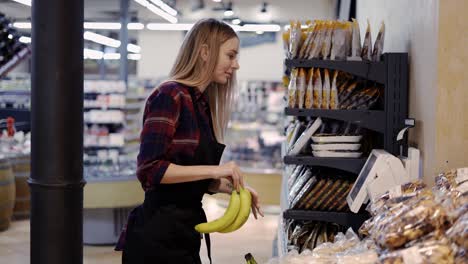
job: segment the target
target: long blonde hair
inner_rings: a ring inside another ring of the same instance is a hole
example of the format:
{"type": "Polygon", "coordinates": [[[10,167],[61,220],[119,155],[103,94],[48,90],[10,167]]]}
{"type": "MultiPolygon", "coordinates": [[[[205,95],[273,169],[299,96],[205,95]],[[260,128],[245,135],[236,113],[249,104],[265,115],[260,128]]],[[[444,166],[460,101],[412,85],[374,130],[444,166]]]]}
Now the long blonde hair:
{"type": "Polygon", "coordinates": [[[233,103],[236,81],[235,73],[226,85],[222,85],[212,82],[212,73],[214,72],[218,59],[220,47],[223,43],[230,39],[238,36],[230,26],[223,22],[213,19],[202,19],[195,24],[185,37],[173,67],[169,75],[169,79],[186,85],[192,87],[196,87],[208,85],[206,89],[211,111],[215,136],[219,142],[223,142],[224,138],[224,133],[227,127],[230,116],[233,103]],[[200,54],[203,45],[207,45],[209,50],[209,57],[206,64],[203,68],[203,61],[200,54]]]}

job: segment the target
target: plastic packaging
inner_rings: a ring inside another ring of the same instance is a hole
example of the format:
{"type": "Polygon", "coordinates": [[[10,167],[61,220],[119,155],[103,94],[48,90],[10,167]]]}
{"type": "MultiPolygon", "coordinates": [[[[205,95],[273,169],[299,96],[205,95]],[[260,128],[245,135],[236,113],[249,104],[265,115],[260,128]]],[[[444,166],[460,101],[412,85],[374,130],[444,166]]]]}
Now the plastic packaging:
{"type": "Polygon", "coordinates": [[[333,184],[333,180],[329,179],[328,179],[322,188],[314,195],[308,200],[304,207],[305,209],[309,209],[313,207],[316,203],[326,192],[331,186],[333,184]]]}
{"type": "Polygon", "coordinates": [[[356,19],[352,19],[352,37],[351,54],[350,58],[347,59],[349,60],[361,60],[361,46],[360,29],[359,24],[356,19]]]}
{"type": "Polygon", "coordinates": [[[317,181],[317,177],[314,176],[309,179],[299,191],[299,193],[295,196],[297,197],[290,197],[293,199],[291,199],[292,201],[290,205],[290,208],[294,208],[299,201],[309,192],[311,191],[317,181]]]}
{"type": "Polygon", "coordinates": [[[362,156],[362,152],[346,151],[313,151],[313,155],[316,157],[334,157],[353,158],[358,158],[362,156]]]}
{"type": "Polygon", "coordinates": [[[346,136],[326,135],[317,135],[311,137],[314,143],[359,143],[362,138],[362,136],[346,136]]]}
{"type": "Polygon", "coordinates": [[[298,177],[304,173],[307,168],[307,167],[303,165],[298,165],[293,171],[288,180],[288,189],[291,189],[293,185],[296,181],[298,177]]]}
{"type": "Polygon", "coordinates": [[[343,181],[343,182],[340,186],[328,199],[319,209],[320,210],[329,210],[329,209],[334,202],[338,202],[338,199],[342,196],[344,192],[346,192],[350,185],[351,184],[347,181],[343,181]]]}
{"type": "Polygon", "coordinates": [[[297,104],[297,85],[298,71],[300,71],[296,68],[291,70],[291,79],[288,88],[288,106],[292,108],[295,108],[297,104]]]}
{"type": "Polygon", "coordinates": [[[295,22],[291,20],[290,27],[291,25],[290,31],[290,35],[289,54],[289,58],[293,59],[297,57],[301,40],[302,34],[301,25],[300,21],[295,22]]]}
{"type": "Polygon", "coordinates": [[[324,76],[322,92],[322,103],[321,108],[324,109],[329,109],[330,107],[330,90],[331,92],[330,85],[330,80],[329,73],[328,69],[324,69],[324,76]]]}
{"type": "Polygon", "coordinates": [[[370,61],[372,60],[372,43],[370,25],[369,20],[367,20],[367,25],[366,32],[362,49],[361,53],[361,57],[363,60],[370,61]]]}
{"type": "Polygon", "coordinates": [[[330,55],[330,59],[333,60],[345,60],[346,58],[346,48],[347,50],[346,43],[346,30],[347,24],[345,23],[340,22],[336,22],[334,30],[332,36],[332,46],[330,55]]]}
{"type": "Polygon", "coordinates": [[[319,128],[322,124],[322,121],[320,117],[314,120],[315,121],[309,123],[309,125],[306,130],[302,133],[298,139],[294,144],[288,151],[288,155],[298,155],[306,146],[308,142],[310,142],[311,137],[319,128]]]}
{"type": "Polygon", "coordinates": [[[375,61],[380,61],[380,58],[383,52],[384,42],[385,30],[385,26],[384,22],[382,22],[379,32],[375,41],[373,50],[372,55],[372,60],[375,61]]]}
{"type": "Polygon", "coordinates": [[[306,38],[301,47],[299,55],[299,58],[303,59],[304,58],[308,55],[307,52],[308,49],[312,40],[314,25],[314,23],[313,25],[309,19],[308,21],[306,21],[307,28],[306,31],[306,38]]]}
{"type": "Polygon", "coordinates": [[[320,29],[322,26],[322,21],[318,20],[317,19],[314,23],[313,30],[312,28],[312,33],[307,49],[305,53],[305,58],[307,59],[311,59],[312,54],[312,50],[313,50],[316,44],[316,39],[318,36],[319,31],[320,33],[320,29]]]}
{"type": "Polygon", "coordinates": [[[468,250],[468,213],[465,213],[464,215],[460,217],[446,233],[450,240],[455,243],[459,246],[466,250],[468,250]]]}
{"type": "Polygon", "coordinates": [[[321,206],[322,206],[325,201],[329,199],[332,194],[335,193],[342,183],[342,181],[340,180],[335,180],[333,184],[331,185],[329,189],[325,191],[324,195],[318,199],[316,203],[312,205],[311,209],[316,210],[321,206]]]}
{"type": "Polygon", "coordinates": [[[311,198],[316,196],[318,192],[322,189],[326,182],[326,180],[324,179],[320,179],[317,184],[316,183],[312,190],[305,195],[305,196],[300,199],[296,205],[297,206],[292,208],[296,209],[303,209],[307,203],[311,198]]]}
{"type": "Polygon", "coordinates": [[[340,210],[338,209],[343,209],[342,206],[343,202],[346,203],[346,197],[351,189],[353,185],[354,184],[350,184],[345,192],[344,192],[339,196],[336,199],[336,201],[332,202],[328,209],[331,211],[337,210],[338,211],[340,210]]]}
{"type": "Polygon", "coordinates": [[[306,86],[306,73],[304,68],[300,68],[299,73],[297,84],[297,105],[299,109],[302,109],[304,107],[304,103],[306,86]]]}
{"type": "Polygon", "coordinates": [[[354,82],[350,84],[338,94],[340,106],[341,109],[342,107],[342,106],[345,102],[352,94],[355,90],[358,84],[357,82],[354,82]]]}
{"type": "Polygon", "coordinates": [[[313,106],[313,80],[314,68],[310,68],[308,71],[307,78],[307,85],[305,97],[305,105],[304,105],[306,109],[311,109],[313,106]]]}
{"type": "Polygon", "coordinates": [[[317,68],[313,77],[314,77],[313,80],[313,108],[316,109],[320,109],[322,106],[322,81],[321,76],[320,69],[317,68]]]}
{"type": "Polygon", "coordinates": [[[338,99],[338,92],[336,82],[338,74],[338,72],[339,71],[335,70],[333,76],[330,95],[330,109],[338,109],[339,102],[338,99]]]}
{"type": "Polygon", "coordinates": [[[320,57],[325,60],[329,58],[330,56],[330,51],[332,44],[332,34],[335,26],[335,22],[333,21],[328,21],[325,26],[326,29],[324,37],[322,42],[321,55],[320,57]]]}
{"type": "Polygon", "coordinates": [[[290,58],[289,49],[290,37],[291,33],[289,28],[288,30],[282,33],[283,44],[283,48],[285,53],[285,56],[288,58],[290,58]]]}
{"type": "Polygon", "coordinates": [[[390,264],[403,263],[407,264],[418,263],[443,263],[447,264],[454,263],[454,253],[451,246],[445,239],[441,241],[429,241],[423,242],[408,248],[387,253],[382,255],[379,259],[379,263],[386,264],[390,264]]]}
{"type": "Polygon", "coordinates": [[[326,36],[327,25],[326,27],[327,22],[325,21],[318,21],[319,25],[317,29],[317,33],[315,37],[312,42],[312,45],[310,53],[308,58],[310,59],[319,58],[322,47],[323,41],[326,36]]]}
{"type": "Polygon", "coordinates": [[[299,192],[309,180],[312,176],[312,172],[310,170],[306,170],[297,180],[290,191],[289,196],[289,200],[291,201],[297,196],[299,192]]]}

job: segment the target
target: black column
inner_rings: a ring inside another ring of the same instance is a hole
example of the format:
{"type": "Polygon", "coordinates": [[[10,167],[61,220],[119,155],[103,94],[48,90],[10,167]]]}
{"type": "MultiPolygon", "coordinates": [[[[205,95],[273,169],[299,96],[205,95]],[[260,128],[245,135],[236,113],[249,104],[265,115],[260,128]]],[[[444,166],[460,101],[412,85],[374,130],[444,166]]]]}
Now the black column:
{"type": "Polygon", "coordinates": [[[31,191],[31,263],[37,264],[83,264],[83,236],[82,232],[83,216],[83,70],[83,0],[33,0],[32,12],[32,109],[31,113],[32,133],[32,157],[30,185],[31,191]]]}
{"type": "Polygon", "coordinates": [[[128,27],[127,27],[129,20],[129,16],[128,12],[129,6],[129,0],[120,0],[120,21],[121,25],[120,34],[120,39],[121,43],[120,50],[120,79],[127,83],[128,79],[128,61],[127,57],[128,53],[127,49],[128,41],[128,27]]]}

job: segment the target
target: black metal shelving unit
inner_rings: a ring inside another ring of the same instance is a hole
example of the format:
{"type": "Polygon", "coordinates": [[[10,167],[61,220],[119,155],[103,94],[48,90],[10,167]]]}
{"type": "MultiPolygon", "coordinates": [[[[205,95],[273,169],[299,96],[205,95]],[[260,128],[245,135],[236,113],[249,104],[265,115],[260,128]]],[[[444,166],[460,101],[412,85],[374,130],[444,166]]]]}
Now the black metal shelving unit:
{"type": "MultiPolygon", "coordinates": [[[[407,156],[407,140],[406,136],[400,143],[396,143],[396,137],[399,131],[405,127],[405,120],[408,116],[408,53],[387,53],[382,55],[380,62],[355,61],[342,61],[289,59],[285,60],[285,65],[289,68],[323,68],[344,71],[359,77],[382,84],[384,88],[383,110],[336,110],[314,109],[303,109],[285,108],[285,115],[303,117],[321,117],[349,122],[376,132],[383,136],[383,149],[394,155],[400,154],[400,147],[403,146],[403,154],[407,156]]],[[[283,218],[287,219],[320,221],[337,223],[357,230],[360,226],[369,216],[366,212],[355,214],[351,212],[341,212],[283,209],[283,218]]],[[[298,156],[284,156],[284,164],[291,164],[330,167],[353,173],[358,174],[368,158],[323,158],[311,156],[300,155],[298,156]]],[[[287,186],[282,186],[282,192],[286,192],[283,196],[287,194],[287,186]]],[[[283,180],[283,185],[288,181],[283,180]]]]}

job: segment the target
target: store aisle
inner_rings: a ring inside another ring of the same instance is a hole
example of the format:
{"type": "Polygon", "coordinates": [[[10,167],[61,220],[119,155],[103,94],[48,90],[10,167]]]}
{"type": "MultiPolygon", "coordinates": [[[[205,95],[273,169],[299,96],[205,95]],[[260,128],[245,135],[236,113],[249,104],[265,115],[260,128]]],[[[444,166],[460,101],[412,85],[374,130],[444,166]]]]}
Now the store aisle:
{"type": "MultiPolygon", "coordinates": [[[[228,234],[212,234],[212,242],[213,262],[225,264],[239,264],[244,263],[244,255],[249,252],[252,253],[259,263],[263,263],[272,257],[272,248],[277,226],[278,215],[267,214],[264,218],[256,221],[252,216],[242,229],[234,233],[228,234]]],[[[8,230],[0,233],[0,264],[23,263],[29,263],[29,250],[30,246],[29,225],[29,220],[14,221],[8,230]]],[[[84,264],[111,264],[120,263],[120,259],[121,253],[113,251],[113,247],[107,246],[84,246],[84,264]]],[[[206,212],[209,219],[213,219],[219,216],[224,212],[224,208],[218,206],[215,199],[207,196],[204,202],[206,212]]],[[[207,263],[206,248],[203,240],[201,254],[203,263],[207,263]]]]}

